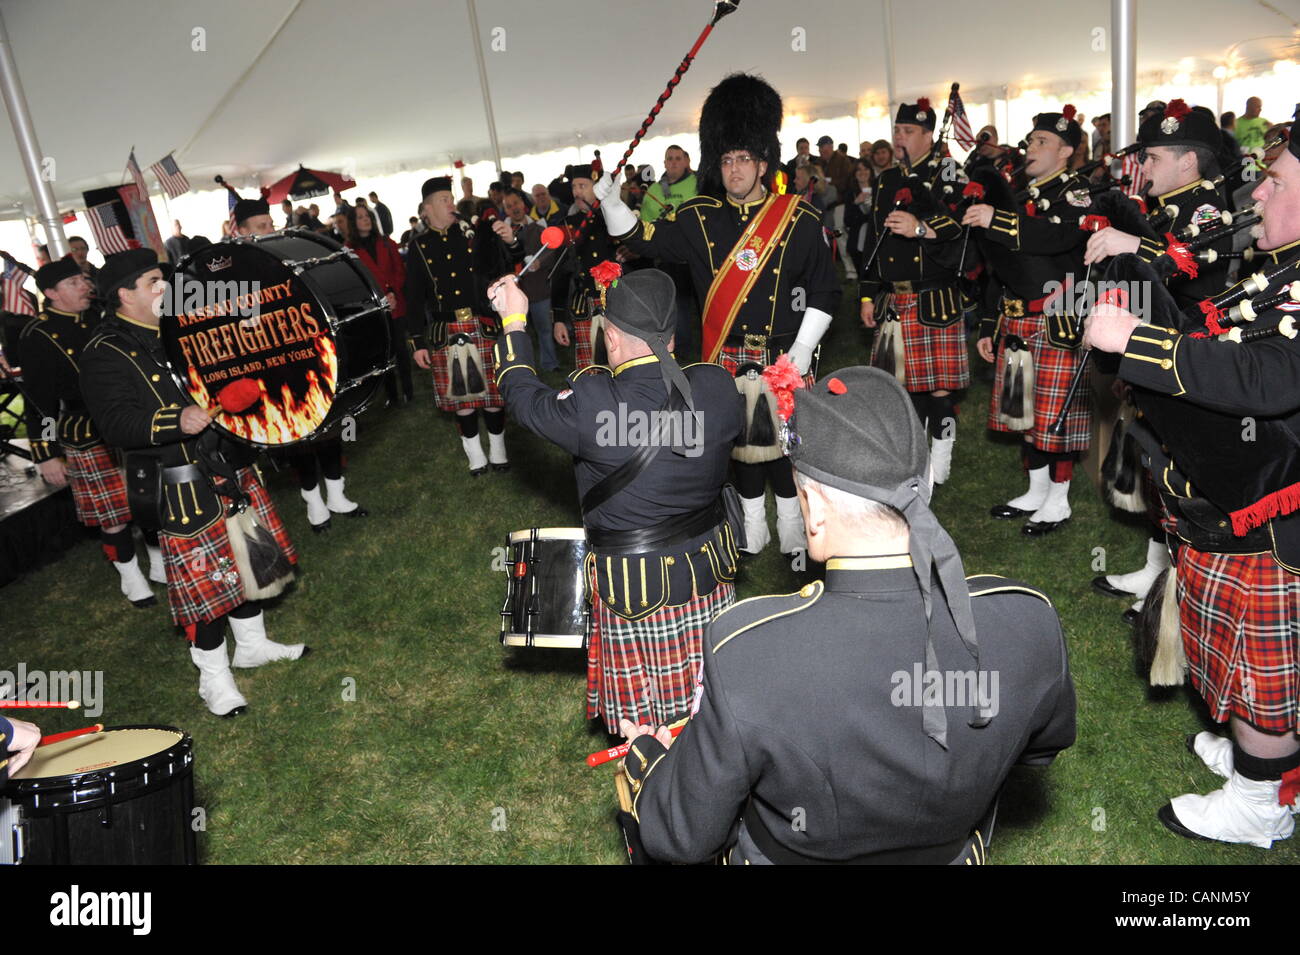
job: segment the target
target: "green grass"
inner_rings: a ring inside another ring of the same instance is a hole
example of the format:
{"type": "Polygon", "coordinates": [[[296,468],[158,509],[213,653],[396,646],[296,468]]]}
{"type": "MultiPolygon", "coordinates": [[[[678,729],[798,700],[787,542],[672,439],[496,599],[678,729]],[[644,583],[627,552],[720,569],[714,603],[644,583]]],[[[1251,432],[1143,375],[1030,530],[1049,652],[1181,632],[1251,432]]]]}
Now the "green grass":
{"type": "MultiPolygon", "coordinates": [[[[348,457],[348,490],[372,511],[367,520],[336,518],[329,534],[311,534],[291,475],[270,475],[270,485],[302,557],[296,589],[267,611],[269,634],[282,642],[307,641],[316,651],[305,661],[237,673],[250,705],[248,716],[228,722],[210,716],[197,695],[197,676],[163,606],[135,611],[118,595],[115,576],[92,540],[0,591],[4,667],[104,670],[106,724],[176,724],[195,736],[197,800],[208,815],[200,856],[208,863],[618,863],[624,855],[614,823],[611,769],[587,769],[582,757],[607,743],[584,722],[585,665],[577,651],[505,650],[497,639],[505,576],[492,568],[494,551],[514,529],[579,523],[571,466],[563,452],[511,426],[512,472],[471,480],[451,424],[434,411],[428,385],[421,381],[416,405],[364,417],[348,457]],[[343,699],[349,681],[355,681],[355,702],[343,699]]],[[[1145,527],[1112,521],[1086,477],[1074,483],[1072,524],[1042,541],[1024,541],[1017,523],[991,521],[986,509],[1023,490],[1015,446],[991,439],[983,429],[989,386],[977,383],[963,404],[953,478],[936,496],[935,509],[963,553],[968,572],[1000,573],[1028,581],[1051,595],[1065,624],[1079,703],[1079,741],[1048,770],[1016,771],[1005,794],[991,858],[998,863],[1297,863],[1296,839],[1271,852],[1182,840],[1160,827],[1154,810],[1174,794],[1215,789],[1220,782],[1183,748],[1183,735],[1203,727],[1188,690],[1153,698],[1135,671],[1120,602],[1092,594],[1093,548],[1105,547],[1108,570],[1134,570],[1145,556],[1145,527]]],[[[743,568],[738,596],[796,590],[806,579],[770,548],[743,568]]],[[[824,349],[823,371],[865,361],[866,345],[850,294],[824,349]]],[[[40,721],[47,732],[84,725],[85,718],[50,713],[40,721]]]]}

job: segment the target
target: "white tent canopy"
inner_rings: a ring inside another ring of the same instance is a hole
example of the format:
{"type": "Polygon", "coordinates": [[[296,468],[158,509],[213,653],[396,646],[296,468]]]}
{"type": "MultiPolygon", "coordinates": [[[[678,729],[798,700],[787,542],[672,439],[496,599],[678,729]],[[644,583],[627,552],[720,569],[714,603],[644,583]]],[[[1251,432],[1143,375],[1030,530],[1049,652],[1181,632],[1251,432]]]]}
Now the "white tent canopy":
{"type": "MultiPolygon", "coordinates": [[[[243,184],[268,183],[303,163],[311,167],[374,175],[491,158],[465,0],[116,0],[4,0],[3,12],[42,151],[55,160],[53,190],[62,208],[77,207],[85,189],[119,183],[131,147],[143,167],[172,151],[196,188],[209,188],[216,172],[243,184]]],[[[475,0],[502,151],[506,156],[629,138],[712,11],[712,0],[663,0],[601,4],[571,0],[475,0]]],[[[1023,86],[1041,90],[1109,87],[1110,0],[1024,4],[1015,0],[933,0],[922,8],[893,0],[897,96],[931,95],[941,107],[949,82],[960,81],[967,100],[986,102],[1023,86]]],[[[887,105],[883,0],[822,0],[800,6],[785,0],[743,0],[738,11],[721,22],[655,125],[654,135],[692,130],[704,94],[731,70],[758,70],[784,95],[787,111],[808,117],[854,115],[887,105]]],[[[1137,0],[1138,81],[1155,73],[1207,77],[1219,65],[1257,66],[1294,55],[1300,3],[1137,0]]],[[[0,135],[0,217],[35,211],[13,138],[0,135]]],[[[1291,104],[1270,103],[1266,114],[1287,119],[1291,104]]]]}

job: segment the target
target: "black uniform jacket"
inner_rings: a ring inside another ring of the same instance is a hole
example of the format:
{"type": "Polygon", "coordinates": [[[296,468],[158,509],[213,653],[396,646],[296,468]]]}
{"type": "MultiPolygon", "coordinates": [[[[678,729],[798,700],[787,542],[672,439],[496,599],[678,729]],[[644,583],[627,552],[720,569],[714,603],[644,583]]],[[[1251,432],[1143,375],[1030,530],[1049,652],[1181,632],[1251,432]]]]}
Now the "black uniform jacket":
{"type": "MultiPolygon", "coordinates": [[[[798,331],[805,308],[814,308],[834,316],[842,294],[819,210],[801,199],[792,220],[737,313],[728,340],[740,344],[745,334],[792,340],[798,331]]],[[[767,198],[741,204],[728,197],[721,200],[708,196],[697,196],[685,201],[673,212],[651,223],[640,220],[629,234],[617,237],[637,252],[670,262],[684,263],[689,267],[698,300],[703,308],[715,275],[767,198]]]]}
{"type": "Polygon", "coordinates": [[[553,319],[570,325],[574,319],[587,320],[600,306],[599,290],[590,272],[591,268],[605,261],[615,261],[617,245],[608,234],[602,214],[596,213],[578,242],[574,243],[572,237],[587,215],[578,205],[565,221],[569,236],[569,244],[555,271],[552,284],[553,319]]]}
{"type": "MultiPolygon", "coordinates": [[[[159,331],[124,317],[120,313],[103,321],[83,352],[81,388],[84,400],[106,444],[125,451],[128,486],[132,479],[133,461],[138,457],[155,457],[163,468],[197,463],[199,441],[216,442],[216,435],[209,430],[193,436],[183,433],[180,423],[182,409],[193,402],[180,390],[168,371],[159,331]]],[[[192,537],[211,526],[225,513],[218,497],[204,478],[173,484],[164,483],[160,509],[161,530],[175,537],[192,537]]],[[[248,460],[232,460],[233,464],[244,465],[248,460]]]]}
{"type": "Polygon", "coordinates": [[[492,232],[490,220],[481,221],[476,227],[459,219],[445,230],[430,229],[412,236],[407,247],[405,285],[407,332],[418,348],[439,347],[446,323],[493,315],[485,290],[510,269],[511,257],[504,242],[492,232]],[[432,342],[426,332],[431,324],[432,342]]]}
{"type": "MultiPolygon", "coordinates": [[[[1043,180],[1031,184],[1027,194],[1019,194],[1017,208],[995,210],[989,228],[971,230],[993,274],[982,309],[981,338],[996,335],[998,314],[1015,314],[1024,310],[1025,304],[1042,299],[1056,288],[1070,288],[1084,281],[1083,253],[1090,234],[1079,227],[1081,218],[1092,211],[1086,181],[1064,168],[1043,180]],[[1000,306],[999,297],[1008,303],[1000,306]]],[[[1055,347],[1076,348],[1080,338],[1073,324],[1075,292],[1067,292],[1060,304],[1050,310],[1071,320],[1047,323],[1047,338],[1055,347]]]]}
{"type": "MultiPolygon", "coordinates": [[[[1166,275],[1166,286],[1181,309],[1193,305],[1200,300],[1221,293],[1227,284],[1230,261],[1223,257],[1212,263],[1197,263],[1195,278],[1178,270],[1178,266],[1167,253],[1169,245],[1167,235],[1177,236],[1193,223],[1201,229],[1216,227],[1227,204],[1219,188],[1206,181],[1198,180],[1193,183],[1152,200],[1148,220],[1157,219],[1161,227],[1155,240],[1143,236],[1136,254],[1143,260],[1154,265],[1160,273],[1166,275]],[[1168,214],[1169,205],[1176,206],[1177,213],[1171,220],[1168,214]]],[[[1233,236],[1226,235],[1207,247],[1220,255],[1232,251],[1233,236]]]]}
{"type": "MultiPolygon", "coordinates": [[[[578,490],[580,497],[657,433],[649,413],[664,409],[668,400],[657,359],[652,356],[632,360],[607,373],[576,374],[568,390],[557,391],[536,376],[530,335],[511,324],[512,331],[495,344],[497,383],[511,416],[529,430],[552,441],[574,456],[578,490]]],[[[717,502],[727,471],[731,448],[743,424],[743,402],[732,377],[716,364],[698,364],[685,367],[699,421],[698,431],[681,416],[684,456],[665,445],[637,479],[582,518],[589,532],[624,532],[656,527],[672,519],[704,510],[717,502]]],[[[595,553],[601,598],[620,615],[632,620],[712,591],[717,582],[733,580],[738,554],[728,525],[724,523],[672,547],[649,550],[632,555],[595,553]]]]}
{"type": "MultiPolygon", "coordinates": [[[[957,270],[963,244],[963,230],[954,217],[954,209],[962,197],[964,178],[956,162],[944,162],[936,145],[917,165],[888,167],[876,180],[872,208],[864,245],[864,256],[869,256],[883,236],[880,247],[868,273],[859,277],[860,299],[873,299],[883,291],[893,290],[918,296],[918,322],[941,328],[960,320],[963,313],[957,270]],[[911,201],[897,207],[932,228],[937,235],[933,239],[897,235],[884,227],[884,220],[896,207],[897,193],[905,188],[911,192],[911,201]]],[[[974,264],[974,250],[968,251],[967,264],[974,264]]]]}
{"type": "Polygon", "coordinates": [[[906,555],[828,560],[826,582],[812,583],[796,594],[744,600],[715,618],[706,635],[702,694],[698,710],[668,752],[649,735],[637,738],[624,763],[637,791],[634,807],[646,851],[660,861],[696,863],[717,856],[748,800],[772,839],[805,858],[830,862],[900,849],[936,846],[966,838],[990,808],[1013,764],[1046,765],[1075,739],[1075,698],[1060,621],[1045,595],[1021,583],[993,576],[968,578],[979,642],[979,676],[941,600],[936,600],[934,646],[940,669],[953,687],[947,702],[947,750],[940,747],[922,729],[927,629],[921,592],[906,555]],[[972,704],[994,716],[987,726],[972,729],[972,704]]]}
{"type": "Polygon", "coordinates": [[[61,455],[61,447],[87,449],[102,440],[81,397],[79,361],[98,321],[90,311],[74,314],[57,310],[47,304],[44,310],[25,326],[21,334],[21,345],[24,391],[28,399],[25,416],[34,461],[40,463],[61,455]],[[56,441],[42,440],[46,419],[57,421],[56,441]]]}

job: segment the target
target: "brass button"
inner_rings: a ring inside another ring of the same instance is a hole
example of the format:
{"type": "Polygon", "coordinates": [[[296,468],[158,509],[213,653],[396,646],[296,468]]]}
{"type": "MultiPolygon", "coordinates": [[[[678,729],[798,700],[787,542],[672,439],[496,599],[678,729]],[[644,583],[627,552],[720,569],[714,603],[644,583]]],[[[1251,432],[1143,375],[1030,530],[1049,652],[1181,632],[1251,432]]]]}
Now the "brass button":
{"type": "Polygon", "coordinates": [[[666,558],[666,566],[673,566],[675,563],[675,558],[671,556],[666,558]]]}
{"type": "Polygon", "coordinates": [[[799,595],[804,598],[807,598],[812,596],[816,589],[816,585],[812,583],[806,585],[799,591],[799,595]]]}
{"type": "Polygon", "coordinates": [[[130,355],[132,357],[136,357],[138,352],[132,351],[131,350],[130,355]]]}
{"type": "Polygon", "coordinates": [[[68,348],[70,349],[66,349],[66,351],[68,355],[72,355],[74,353],[74,349],[68,348]]]}
{"type": "Polygon", "coordinates": [[[915,256],[917,257],[913,257],[913,261],[915,262],[919,262],[920,260],[919,256],[915,256]]]}
{"type": "Polygon", "coordinates": [[[155,374],[151,376],[151,380],[154,382],[158,382],[160,380],[160,376],[157,374],[155,374]]]}
{"type": "Polygon", "coordinates": [[[450,273],[450,277],[454,278],[455,276],[456,278],[456,271],[455,273],[454,271],[450,273]]]}
{"type": "Polygon", "coordinates": [[[453,255],[450,253],[447,254],[447,259],[452,259],[453,255]]]}
{"type": "Polygon", "coordinates": [[[1162,341],[1161,347],[1166,351],[1170,350],[1174,347],[1173,342],[1169,340],[1162,341]]]}
{"type": "Polygon", "coordinates": [[[707,545],[705,546],[701,546],[700,551],[700,553],[707,553],[707,545]]]}
{"type": "Polygon", "coordinates": [[[1172,368],[1174,363],[1169,359],[1165,359],[1160,362],[1160,367],[1164,370],[1168,370],[1172,368]]]}

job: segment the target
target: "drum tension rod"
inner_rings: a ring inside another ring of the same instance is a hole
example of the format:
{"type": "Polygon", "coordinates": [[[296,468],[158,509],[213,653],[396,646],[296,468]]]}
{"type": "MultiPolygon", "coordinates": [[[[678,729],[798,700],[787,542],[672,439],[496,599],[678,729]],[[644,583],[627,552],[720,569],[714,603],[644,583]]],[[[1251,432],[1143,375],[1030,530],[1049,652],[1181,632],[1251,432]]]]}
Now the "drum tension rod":
{"type": "Polygon", "coordinates": [[[324,256],[312,257],[300,260],[286,260],[282,262],[283,266],[293,269],[296,275],[320,264],[328,263],[343,258],[347,258],[351,253],[346,249],[341,249],[324,256]]]}

